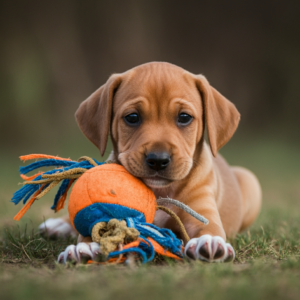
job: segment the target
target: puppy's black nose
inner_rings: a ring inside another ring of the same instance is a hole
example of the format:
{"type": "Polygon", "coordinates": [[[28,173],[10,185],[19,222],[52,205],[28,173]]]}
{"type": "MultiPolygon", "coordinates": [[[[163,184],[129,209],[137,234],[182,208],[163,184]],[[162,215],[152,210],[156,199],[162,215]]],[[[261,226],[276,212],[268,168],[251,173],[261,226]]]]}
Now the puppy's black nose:
{"type": "Polygon", "coordinates": [[[165,169],[169,164],[171,160],[169,154],[164,152],[160,153],[156,153],[150,152],[146,157],[146,162],[150,168],[155,170],[158,171],[165,169]]]}

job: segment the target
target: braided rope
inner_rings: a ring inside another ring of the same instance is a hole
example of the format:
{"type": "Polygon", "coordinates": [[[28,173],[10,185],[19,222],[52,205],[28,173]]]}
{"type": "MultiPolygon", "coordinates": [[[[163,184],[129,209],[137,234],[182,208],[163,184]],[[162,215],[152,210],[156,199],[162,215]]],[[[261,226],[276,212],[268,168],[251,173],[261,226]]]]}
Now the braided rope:
{"type": "Polygon", "coordinates": [[[102,164],[91,158],[86,156],[80,157],[78,161],[72,161],[69,159],[64,159],[59,157],[39,154],[33,154],[20,157],[23,161],[34,159],[44,158],[44,160],[34,162],[27,166],[20,168],[21,177],[26,181],[22,182],[24,186],[14,193],[12,199],[13,203],[18,204],[23,199],[24,206],[14,219],[19,220],[30,207],[35,200],[38,200],[44,196],[51,190],[59,184],[62,183],[55,197],[53,206],[52,207],[56,212],[63,208],[67,197],[67,193],[73,182],[81,176],[85,172],[91,168],[102,164]],[[44,172],[39,172],[36,174],[28,177],[23,174],[25,174],[41,167],[49,167],[52,166],[58,167],[56,169],[44,172]],[[30,199],[30,205],[25,203],[30,199]]]}
{"type": "Polygon", "coordinates": [[[91,235],[93,241],[100,244],[100,251],[104,256],[108,256],[108,254],[116,249],[120,245],[137,240],[140,234],[138,230],[134,228],[127,227],[125,219],[120,221],[116,219],[112,219],[107,222],[100,222],[95,224],[92,229],[91,235]]]}
{"type": "MultiPolygon", "coordinates": [[[[53,188],[63,180],[66,179],[72,179],[74,180],[79,178],[82,174],[88,170],[87,168],[73,168],[75,169],[71,169],[53,174],[43,174],[40,176],[44,179],[38,180],[26,181],[22,184],[26,185],[47,184],[48,182],[49,186],[45,189],[34,199],[38,200],[44,196],[53,188]]],[[[94,166],[98,166],[98,165],[92,158],[85,156],[79,158],[78,162],[86,160],[87,161],[92,165],[94,166]]]]}
{"type": "MultiPolygon", "coordinates": [[[[114,255],[118,255],[117,263],[124,260],[122,255],[131,251],[141,254],[144,262],[154,259],[154,249],[158,253],[172,257],[177,259],[181,257],[180,251],[181,243],[171,231],[167,229],[161,229],[152,224],[142,224],[137,223],[135,228],[128,227],[125,220],[112,219],[108,222],[100,222],[94,225],[91,233],[92,240],[100,244],[101,253],[108,257],[114,251],[114,255]],[[135,247],[133,243],[138,243],[135,247]],[[139,245],[140,249],[135,249],[139,245]],[[170,253],[165,249],[169,249],[170,253]],[[142,241],[139,237],[142,237],[142,241]]],[[[20,172],[23,177],[25,186],[15,193],[12,200],[16,205],[22,198],[24,203],[32,196],[30,200],[16,216],[15,219],[18,220],[22,217],[35,200],[40,199],[61,182],[63,182],[59,189],[55,198],[53,207],[57,211],[63,207],[71,184],[92,166],[95,167],[101,164],[89,157],[85,156],[80,157],[77,162],[60,158],[36,154],[22,157],[25,160],[36,158],[46,158],[50,160],[46,161],[36,162],[28,166],[20,168],[20,172]],[[23,175],[42,166],[56,166],[60,169],[56,169],[28,177],[23,175]],[[80,163],[87,160],[87,163],[80,163]],[[36,187],[31,186],[36,184],[36,187]]],[[[160,198],[156,200],[157,208],[169,214],[175,220],[181,232],[186,244],[190,239],[179,217],[170,209],[162,205],[171,204],[178,207],[205,224],[208,224],[208,220],[181,202],[170,198],[160,198]]],[[[106,163],[114,163],[110,161],[106,163]]]]}
{"type": "Polygon", "coordinates": [[[171,210],[163,206],[157,206],[157,209],[161,210],[165,212],[171,216],[176,222],[179,227],[183,237],[185,243],[187,243],[190,239],[189,235],[188,235],[184,226],[182,222],[178,216],[171,210]]]}
{"type": "Polygon", "coordinates": [[[160,198],[156,200],[157,204],[171,204],[176,206],[183,210],[198,220],[206,225],[209,224],[209,221],[204,217],[196,212],[188,206],[177,200],[166,197],[168,198],[160,198]]]}
{"type": "Polygon", "coordinates": [[[38,200],[48,193],[49,191],[57,185],[58,185],[60,181],[56,180],[57,181],[54,181],[46,188],[37,196],[36,195],[35,200],[38,200]]]}
{"type": "Polygon", "coordinates": [[[83,173],[74,175],[59,175],[63,173],[63,172],[59,174],[58,173],[56,177],[44,179],[33,181],[24,182],[23,184],[26,185],[37,184],[52,183],[54,181],[59,181],[59,182],[65,179],[76,179],[80,177],[83,173]]]}
{"type": "Polygon", "coordinates": [[[94,161],[95,160],[87,156],[83,156],[79,158],[78,161],[79,162],[86,160],[87,161],[92,165],[95,167],[99,165],[94,161]]]}

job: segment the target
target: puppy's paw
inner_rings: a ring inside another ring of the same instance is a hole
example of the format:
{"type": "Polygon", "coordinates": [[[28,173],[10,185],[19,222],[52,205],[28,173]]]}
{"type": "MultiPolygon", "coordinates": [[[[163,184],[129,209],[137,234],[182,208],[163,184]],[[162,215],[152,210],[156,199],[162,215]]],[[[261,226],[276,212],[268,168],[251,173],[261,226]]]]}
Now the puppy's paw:
{"type": "Polygon", "coordinates": [[[59,254],[57,262],[59,263],[66,264],[67,262],[76,263],[74,264],[80,263],[85,264],[88,260],[92,260],[96,261],[100,260],[97,258],[101,257],[100,248],[98,243],[93,242],[91,243],[79,243],[75,246],[76,245],[69,245],[64,251],[59,254]]]}
{"type": "Polygon", "coordinates": [[[39,230],[41,234],[44,234],[49,236],[50,237],[58,238],[59,237],[66,237],[71,236],[76,238],[77,234],[73,227],[63,219],[61,218],[50,218],[46,220],[46,221],[39,225],[39,230]]]}
{"type": "Polygon", "coordinates": [[[229,262],[234,260],[235,256],[235,252],[233,248],[230,244],[225,242],[223,238],[217,236],[211,237],[213,236],[207,234],[198,238],[194,238],[190,240],[187,244],[185,248],[185,255],[190,258],[194,259],[198,259],[209,262],[229,262]]]}

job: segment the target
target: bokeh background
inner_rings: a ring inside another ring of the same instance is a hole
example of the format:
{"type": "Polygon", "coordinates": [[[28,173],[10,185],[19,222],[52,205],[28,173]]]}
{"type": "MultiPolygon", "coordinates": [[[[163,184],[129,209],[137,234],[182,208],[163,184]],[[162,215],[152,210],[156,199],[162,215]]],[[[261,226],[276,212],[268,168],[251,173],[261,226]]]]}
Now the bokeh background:
{"type": "MultiPolygon", "coordinates": [[[[230,163],[243,165],[254,171],[260,179],[264,193],[263,214],[258,224],[263,224],[264,215],[272,211],[289,214],[298,213],[297,209],[289,209],[300,204],[299,140],[300,82],[300,1],[200,1],[154,0],[98,1],[94,0],[30,1],[0,1],[0,35],[1,39],[0,56],[0,215],[7,223],[18,209],[9,204],[9,200],[19,181],[18,175],[19,155],[31,153],[44,153],[69,157],[76,159],[82,155],[89,155],[101,160],[98,150],[82,135],[75,122],[74,114],[79,104],[101,85],[113,72],[121,72],[140,64],[152,61],[165,61],[176,64],[194,73],[203,73],[211,84],[236,105],[242,116],[239,128],[235,136],[221,151],[230,163]]],[[[28,216],[33,217],[38,211],[47,217],[51,212],[48,205],[40,204],[28,216]]]]}

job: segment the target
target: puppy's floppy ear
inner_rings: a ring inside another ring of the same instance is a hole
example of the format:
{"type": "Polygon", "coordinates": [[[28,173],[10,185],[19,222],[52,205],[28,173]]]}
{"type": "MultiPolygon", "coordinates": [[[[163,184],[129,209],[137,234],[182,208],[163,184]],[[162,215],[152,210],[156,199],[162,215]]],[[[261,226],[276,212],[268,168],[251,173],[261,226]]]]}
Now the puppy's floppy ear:
{"type": "Polygon", "coordinates": [[[223,96],[215,89],[211,87],[209,83],[205,77],[199,74],[196,78],[196,84],[199,91],[203,99],[204,113],[204,119],[206,123],[208,134],[209,141],[211,150],[214,156],[216,156],[219,149],[226,144],[233,135],[237,128],[240,118],[240,114],[233,103],[232,103],[223,96]]]}
{"type": "Polygon", "coordinates": [[[114,74],[109,78],[107,82],[103,85],[84,101],[80,105],[75,114],[76,119],[79,126],[81,130],[89,140],[97,146],[100,150],[102,156],[104,155],[108,139],[111,121],[112,113],[112,101],[117,88],[118,88],[122,81],[122,77],[118,74],[114,74]]]}

